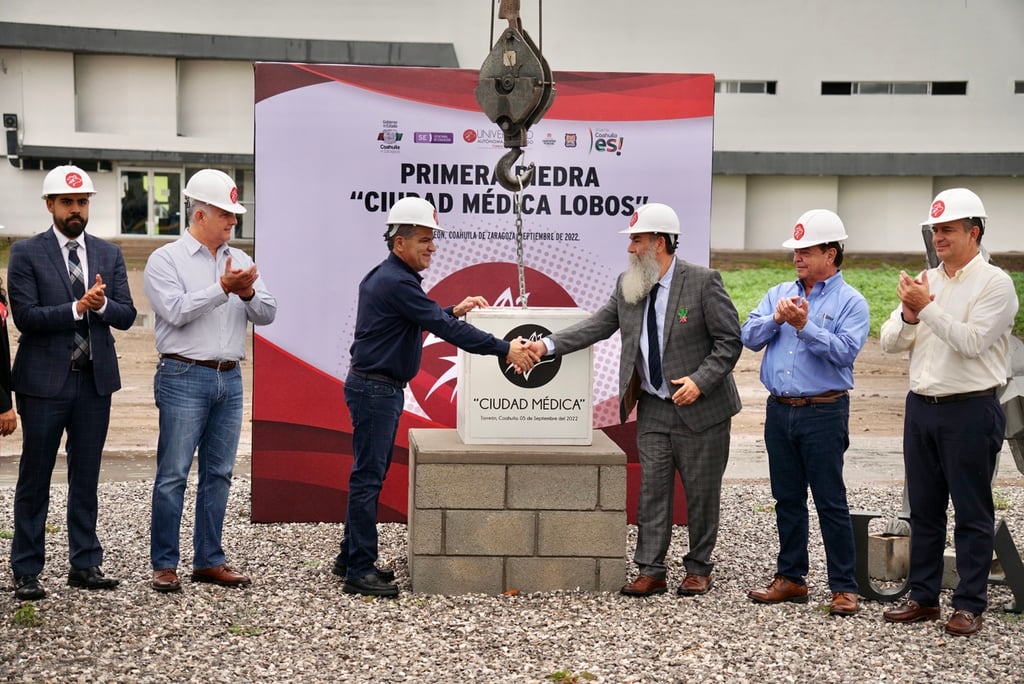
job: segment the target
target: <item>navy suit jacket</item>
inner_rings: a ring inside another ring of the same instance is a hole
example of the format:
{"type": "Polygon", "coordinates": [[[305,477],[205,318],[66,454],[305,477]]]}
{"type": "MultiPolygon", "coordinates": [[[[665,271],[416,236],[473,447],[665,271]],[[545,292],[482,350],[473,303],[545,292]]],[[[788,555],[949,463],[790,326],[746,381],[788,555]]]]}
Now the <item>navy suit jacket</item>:
{"type": "MultiPolygon", "coordinates": [[[[8,271],[8,290],[14,322],[20,333],[18,348],[12,370],[12,387],[15,392],[38,397],[53,397],[62,389],[69,375],[74,344],[75,323],[72,312],[74,302],[69,273],[58,241],[51,228],[33,237],[15,242],[11,248],[8,271]]],[[[97,392],[102,396],[110,395],[121,387],[115,344],[110,327],[125,330],[131,327],[137,315],[129,289],[126,268],[120,248],[114,244],[83,233],[89,270],[86,276],[86,288],[91,287],[98,272],[105,286],[106,306],[103,316],[91,311],[87,312],[93,373],[97,392]]]]}

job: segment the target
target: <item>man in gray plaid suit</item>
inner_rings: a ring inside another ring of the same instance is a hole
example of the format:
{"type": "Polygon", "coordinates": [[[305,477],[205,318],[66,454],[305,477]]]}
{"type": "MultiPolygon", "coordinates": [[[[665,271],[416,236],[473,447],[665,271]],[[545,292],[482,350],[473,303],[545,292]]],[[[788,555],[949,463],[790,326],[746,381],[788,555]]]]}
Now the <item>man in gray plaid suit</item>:
{"type": "Polygon", "coordinates": [[[738,315],[717,271],[685,262],[675,256],[679,233],[678,216],[668,205],[653,203],[638,207],[624,233],[629,235],[630,268],[619,276],[615,290],[608,303],[588,319],[532,344],[538,354],[568,354],[621,332],[620,387],[620,418],[625,421],[636,405],[641,482],[637,519],[639,535],[634,559],[640,575],[620,591],[629,596],[649,596],[667,591],[665,559],[671,538],[674,479],[678,470],[687,496],[689,549],[684,558],[686,574],[676,593],[686,596],[704,594],[712,587],[712,555],[718,533],[721,483],[729,452],[731,417],[740,411],[741,402],[731,373],[742,351],[738,315]]]}

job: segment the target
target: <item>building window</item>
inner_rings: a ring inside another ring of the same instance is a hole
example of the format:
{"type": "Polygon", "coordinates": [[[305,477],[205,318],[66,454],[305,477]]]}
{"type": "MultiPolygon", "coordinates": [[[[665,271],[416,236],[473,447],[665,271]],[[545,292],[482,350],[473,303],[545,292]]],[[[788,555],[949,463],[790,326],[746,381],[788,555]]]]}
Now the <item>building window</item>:
{"type": "Polygon", "coordinates": [[[967,81],[907,82],[886,82],[867,81],[863,82],[821,82],[821,95],[953,95],[966,95],[967,81]]]}
{"type": "Polygon", "coordinates": [[[892,84],[883,82],[858,82],[852,84],[852,90],[854,94],[866,95],[873,94],[891,94],[892,90],[892,84]]]}
{"type": "Polygon", "coordinates": [[[1014,88],[1014,94],[1024,94],[1024,81],[1018,81],[1015,81],[1014,88]]]}
{"type": "Polygon", "coordinates": [[[715,93],[746,93],[776,95],[776,91],[777,81],[752,81],[730,80],[715,81],[715,93]]]}
{"type": "Polygon", "coordinates": [[[945,81],[941,82],[933,82],[931,85],[931,95],[966,95],[967,85],[967,81],[945,81]]]}
{"type": "Polygon", "coordinates": [[[822,82],[821,87],[821,95],[851,95],[852,91],[853,83],[849,82],[822,82]]]}
{"type": "Polygon", "coordinates": [[[896,82],[892,84],[892,94],[928,94],[928,82],[896,82]]]}
{"type": "Polygon", "coordinates": [[[180,235],[182,203],[180,170],[144,169],[121,168],[120,176],[122,190],[121,205],[121,235],[180,235]]]}

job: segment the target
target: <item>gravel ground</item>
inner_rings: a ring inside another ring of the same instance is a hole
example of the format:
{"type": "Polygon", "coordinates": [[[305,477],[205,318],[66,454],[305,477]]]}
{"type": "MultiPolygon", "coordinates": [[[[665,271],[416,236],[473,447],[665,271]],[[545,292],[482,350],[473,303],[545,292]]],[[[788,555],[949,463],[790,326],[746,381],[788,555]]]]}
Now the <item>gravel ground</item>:
{"type": "MultiPolygon", "coordinates": [[[[147,482],[108,482],[100,485],[101,536],[106,548],[105,572],[123,581],[114,591],[90,592],[66,587],[65,487],[54,486],[47,566],[41,579],[50,594],[34,605],[36,625],[17,624],[14,616],[20,605],[10,592],[0,598],[0,679],[11,681],[148,681],[543,682],[558,672],[593,675],[598,682],[808,682],[929,682],[937,678],[964,682],[1023,681],[1024,619],[1000,608],[1013,597],[1006,587],[993,587],[982,633],[969,639],[945,636],[941,621],[906,626],[883,623],[881,604],[866,602],[854,618],[829,618],[822,548],[812,519],[810,603],[760,607],[746,600],[746,591],[769,581],[777,545],[769,488],[765,481],[726,485],[714,589],[706,596],[682,599],[672,593],[640,601],[615,594],[558,592],[513,596],[428,596],[408,592],[404,525],[381,525],[381,561],[395,564],[403,591],[398,600],[370,599],[344,594],[330,571],[341,524],[250,524],[248,481],[237,480],[230,499],[225,537],[230,564],[251,574],[256,583],[248,589],[227,589],[183,580],[183,592],[164,596],[148,587],[148,518],[150,486],[147,482]]],[[[850,507],[891,512],[899,508],[900,488],[889,485],[850,488],[850,507]]],[[[1000,512],[1024,548],[1024,487],[1001,487],[999,500],[1010,508],[1000,512]]],[[[686,530],[678,527],[670,552],[670,583],[678,584],[686,530]]],[[[0,488],[0,531],[11,531],[13,487],[0,488]]],[[[636,541],[633,527],[623,551],[630,557],[636,541]]],[[[193,512],[187,509],[184,525],[188,547],[193,512]]],[[[6,562],[11,542],[3,534],[0,554],[6,562]]],[[[182,568],[190,567],[190,548],[183,548],[182,568]]],[[[943,594],[944,615],[949,615],[949,591],[943,594]]]]}

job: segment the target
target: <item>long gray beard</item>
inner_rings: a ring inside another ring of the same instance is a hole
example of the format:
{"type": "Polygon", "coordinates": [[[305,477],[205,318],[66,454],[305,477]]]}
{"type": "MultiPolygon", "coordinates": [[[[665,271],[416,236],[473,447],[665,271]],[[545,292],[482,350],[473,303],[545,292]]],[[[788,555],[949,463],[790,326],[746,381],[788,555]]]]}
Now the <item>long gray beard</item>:
{"type": "Polygon", "coordinates": [[[655,254],[645,252],[640,255],[630,254],[630,266],[624,273],[622,279],[622,289],[625,300],[631,304],[637,304],[645,298],[659,279],[661,269],[655,254]]]}

